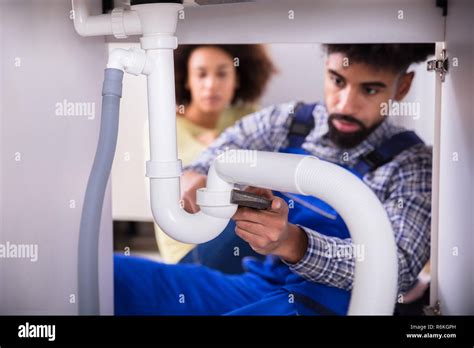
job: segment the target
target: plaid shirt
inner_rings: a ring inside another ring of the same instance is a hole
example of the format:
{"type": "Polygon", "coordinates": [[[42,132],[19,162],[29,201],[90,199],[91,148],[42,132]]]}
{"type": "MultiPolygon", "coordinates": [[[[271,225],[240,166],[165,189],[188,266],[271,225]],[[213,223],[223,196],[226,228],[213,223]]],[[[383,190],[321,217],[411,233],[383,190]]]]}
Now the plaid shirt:
{"type": "MultiPolygon", "coordinates": [[[[431,207],[431,191],[432,157],[431,148],[421,144],[403,151],[390,162],[365,175],[362,180],[372,189],[384,206],[392,225],[398,250],[398,264],[399,268],[398,285],[400,293],[405,293],[414,283],[420,271],[429,258],[431,207]]],[[[288,134],[295,104],[292,102],[266,108],[247,116],[225,131],[199,158],[184,169],[206,174],[210,165],[216,156],[227,149],[248,149],[264,151],[277,151],[282,147],[288,146],[288,134]]],[[[356,253],[333,253],[327,251],[350,250],[358,250],[349,239],[330,237],[300,225],[308,236],[308,248],[303,258],[295,264],[288,264],[292,271],[309,280],[348,290],[352,289],[356,253]]],[[[317,104],[314,111],[315,126],[301,147],[318,158],[352,167],[357,163],[360,157],[370,152],[381,143],[404,129],[394,125],[387,119],[360,144],[350,149],[340,149],[328,139],[328,114],[324,104],[317,104]]]]}

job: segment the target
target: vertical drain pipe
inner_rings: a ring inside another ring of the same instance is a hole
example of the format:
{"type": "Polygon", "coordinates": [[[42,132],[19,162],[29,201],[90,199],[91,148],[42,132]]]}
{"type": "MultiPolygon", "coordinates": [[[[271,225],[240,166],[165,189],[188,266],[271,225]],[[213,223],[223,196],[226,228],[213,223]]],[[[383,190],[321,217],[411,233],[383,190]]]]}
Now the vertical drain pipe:
{"type": "Polygon", "coordinates": [[[105,72],[102,94],[102,107],[100,132],[98,144],[83,203],[79,237],[78,258],[78,306],[80,315],[96,315],[100,314],[99,295],[99,276],[98,272],[99,238],[100,224],[104,197],[109,177],[117,143],[120,100],[122,92],[122,82],[124,71],[108,67],[105,72]]]}
{"type": "Polygon", "coordinates": [[[118,132],[120,101],[122,93],[122,84],[124,71],[136,75],[141,74],[146,67],[146,56],[143,50],[132,48],[128,50],[120,49],[114,49],[109,55],[108,63],[105,72],[102,93],[101,125],[97,149],[87,186],[83,205],[79,236],[78,259],[78,309],[80,315],[100,315],[99,286],[99,242],[100,226],[104,197],[116,148],[118,132]]]}

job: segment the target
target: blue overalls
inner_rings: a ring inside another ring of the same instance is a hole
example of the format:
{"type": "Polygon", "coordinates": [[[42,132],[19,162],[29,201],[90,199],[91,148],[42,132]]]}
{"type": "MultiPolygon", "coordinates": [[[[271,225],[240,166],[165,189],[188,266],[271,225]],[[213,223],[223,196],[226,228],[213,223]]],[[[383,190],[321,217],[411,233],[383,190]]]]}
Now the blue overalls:
{"type": "MultiPolygon", "coordinates": [[[[228,276],[226,277],[242,277],[229,279],[242,281],[240,287],[251,287],[258,294],[263,294],[261,300],[252,302],[237,309],[223,312],[232,315],[347,315],[350,298],[350,291],[322,284],[309,281],[295,274],[277,257],[271,255],[262,260],[251,258],[244,258],[242,263],[246,272],[241,276],[228,276]],[[265,295],[266,290],[269,294],[265,295]]],[[[311,196],[273,192],[292,206],[289,210],[288,220],[292,223],[304,226],[325,235],[344,239],[350,237],[347,226],[334,209],[323,201],[311,196]]],[[[353,168],[345,168],[361,178],[367,173],[388,162],[399,153],[412,146],[423,142],[414,133],[408,131],[397,134],[360,160],[353,168]]],[[[301,104],[296,108],[295,115],[290,128],[288,147],[280,149],[280,152],[303,154],[310,154],[300,147],[309,133],[314,127],[313,110],[316,104],[301,104]]],[[[229,280],[220,280],[211,275],[212,281],[222,285],[224,290],[229,280]]],[[[239,238],[232,233],[235,225],[230,223],[227,229],[227,235],[230,231],[235,238],[239,238]]],[[[184,270],[189,278],[189,282],[193,283],[192,274],[189,270],[184,270]]],[[[116,293],[116,305],[122,295],[116,293]]],[[[225,314],[216,312],[210,310],[208,314],[225,314]]],[[[192,296],[199,296],[199,288],[196,288],[197,293],[192,296]]],[[[179,310],[178,306],[172,310],[179,310]]],[[[214,243],[219,242],[218,237],[214,243]]],[[[182,271],[177,268],[176,272],[182,271]]],[[[186,267],[187,265],[177,265],[186,267]]]]}

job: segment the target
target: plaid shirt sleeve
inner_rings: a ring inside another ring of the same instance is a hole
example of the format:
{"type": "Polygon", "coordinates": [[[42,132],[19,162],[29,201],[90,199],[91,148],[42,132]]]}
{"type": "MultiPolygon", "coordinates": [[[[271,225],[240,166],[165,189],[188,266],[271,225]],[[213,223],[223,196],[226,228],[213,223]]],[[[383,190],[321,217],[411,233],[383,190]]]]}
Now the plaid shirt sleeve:
{"type": "Polygon", "coordinates": [[[271,106],[249,115],[236,122],[233,126],[228,128],[205,150],[200,155],[197,159],[184,168],[184,170],[191,170],[203,174],[207,174],[209,167],[216,156],[225,151],[231,149],[243,149],[263,151],[276,151],[280,147],[282,140],[286,140],[286,135],[288,131],[290,122],[289,113],[294,104],[292,102],[275,106],[271,106]]]}
{"type": "MultiPolygon", "coordinates": [[[[406,293],[414,283],[419,273],[429,258],[431,210],[431,168],[432,162],[431,149],[425,146],[421,147],[416,150],[407,150],[392,162],[380,168],[370,175],[378,177],[380,182],[385,182],[386,192],[383,194],[387,197],[381,200],[391,222],[393,229],[397,246],[398,264],[398,287],[399,293],[406,293]]],[[[300,225],[308,237],[308,247],[306,253],[300,261],[295,264],[288,264],[292,271],[311,281],[317,282],[344,289],[351,290],[354,276],[355,262],[358,248],[352,244],[351,240],[329,237],[300,225]],[[347,254],[344,250],[352,251],[347,254]]]]}

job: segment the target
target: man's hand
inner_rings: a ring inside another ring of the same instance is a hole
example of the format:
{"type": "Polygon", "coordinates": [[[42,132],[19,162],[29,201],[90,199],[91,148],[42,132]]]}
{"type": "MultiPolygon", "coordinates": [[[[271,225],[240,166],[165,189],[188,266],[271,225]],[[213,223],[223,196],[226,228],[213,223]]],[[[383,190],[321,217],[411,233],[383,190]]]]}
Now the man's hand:
{"type": "Polygon", "coordinates": [[[198,212],[200,210],[198,205],[196,203],[196,190],[206,186],[207,176],[196,172],[190,171],[184,171],[181,180],[181,198],[184,204],[184,208],[187,212],[194,213],[198,212]]]}
{"type": "Polygon", "coordinates": [[[236,227],[235,231],[237,235],[250,244],[253,250],[260,254],[266,255],[271,254],[278,256],[290,263],[296,263],[303,257],[306,251],[308,242],[306,234],[301,228],[288,222],[288,206],[283,199],[274,196],[270,190],[252,187],[249,187],[244,190],[255,193],[272,200],[271,208],[264,210],[259,210],[243,207],[239,208],[232,218],[236,223],[236,227]]]}

